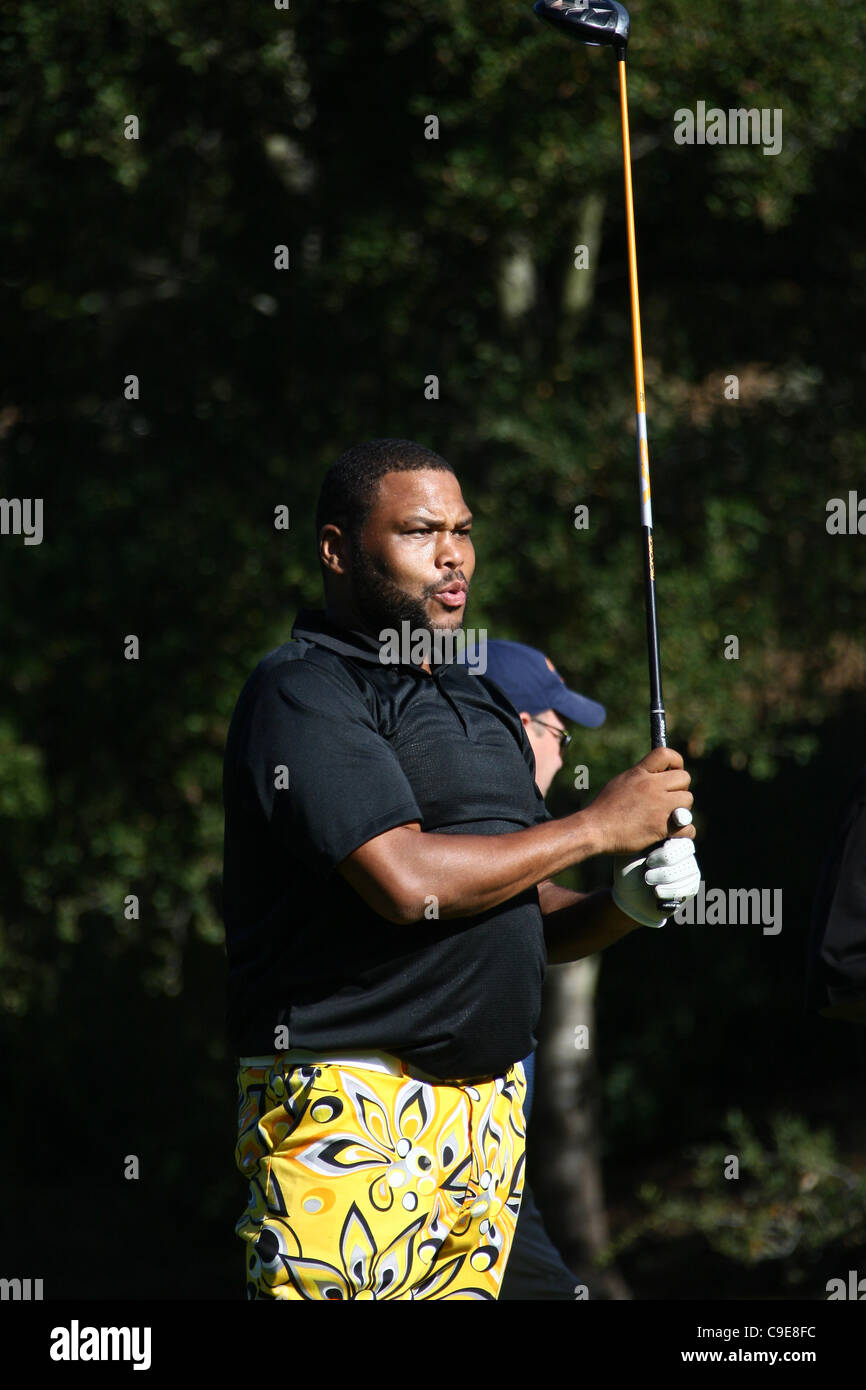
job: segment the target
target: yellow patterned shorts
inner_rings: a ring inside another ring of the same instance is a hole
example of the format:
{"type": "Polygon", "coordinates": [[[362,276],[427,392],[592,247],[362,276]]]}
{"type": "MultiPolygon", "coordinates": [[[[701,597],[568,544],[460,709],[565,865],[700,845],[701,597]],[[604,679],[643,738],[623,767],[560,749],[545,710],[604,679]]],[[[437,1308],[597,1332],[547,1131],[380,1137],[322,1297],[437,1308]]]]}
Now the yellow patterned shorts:
{"type": "Polygon", "coordinates": [[[521,1061],[501,1077],[438,1083],[383,1053],[361,1057],[364,1063],[314,1060],[299,1064],[295,1055],[240,1060],[237,1166],[250,1183],[248,1206],[235,1231],[247,1244],[247,1297],[295,1300],[400,1299],[410,1300],[497,1299],[519,1212],[523,1186],[525,1130],[523,1114],[525,1079],[521,1061]]]}

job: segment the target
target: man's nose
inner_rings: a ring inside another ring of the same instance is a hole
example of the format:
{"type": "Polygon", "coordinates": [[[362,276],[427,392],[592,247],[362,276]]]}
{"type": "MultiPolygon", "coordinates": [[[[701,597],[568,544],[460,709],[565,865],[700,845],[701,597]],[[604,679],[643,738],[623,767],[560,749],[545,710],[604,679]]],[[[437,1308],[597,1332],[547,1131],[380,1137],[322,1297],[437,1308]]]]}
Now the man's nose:
{"type": "Polygon", "coordinates": [[[439,565],[460,569],[462,564],[465,552],[458,539],[452,536],[446,535],[438,547],[437,560],[439,565]]]}

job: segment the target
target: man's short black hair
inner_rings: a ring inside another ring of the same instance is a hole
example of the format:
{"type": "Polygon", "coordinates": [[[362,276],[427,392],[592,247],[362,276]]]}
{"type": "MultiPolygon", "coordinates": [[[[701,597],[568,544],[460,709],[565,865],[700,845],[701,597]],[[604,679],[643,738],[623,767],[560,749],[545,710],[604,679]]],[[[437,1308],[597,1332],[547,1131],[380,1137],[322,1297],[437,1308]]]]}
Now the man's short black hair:
{"type": "Polygon", "coordinates": [[[379,481],[386,473],[430,469],[453,472],[452,466],[438,454],[410,440],[384,438],[370,440],[349,448],[331,466],[322,482],[316,509],[316,538],[325,524],[335,524],[352,539],[357,538],[372,508],[379,481]]]}

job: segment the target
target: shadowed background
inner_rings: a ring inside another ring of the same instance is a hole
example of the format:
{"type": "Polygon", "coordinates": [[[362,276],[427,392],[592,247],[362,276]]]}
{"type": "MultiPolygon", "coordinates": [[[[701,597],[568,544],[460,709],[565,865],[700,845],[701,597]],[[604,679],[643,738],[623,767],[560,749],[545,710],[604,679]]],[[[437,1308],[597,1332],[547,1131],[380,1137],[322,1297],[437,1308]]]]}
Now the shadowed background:
{"type": "MultiPolygon", "coordinates": [[[[576,733],[568,761],[590,767],[589,792],[564,768],[549,797],[554,815],[574,810],[648,749],[646,654],[634,462],[632,369],[618,103],[613,55],[566,45],[519,3],[262,4],[87,0],[62,13],[27,0],[0,16],[0,130],[7,212],[0,227],[5,355],[0,410],[3,497],[45,499],[42,544],[0,535],[4,682],[0,696],[0,943],[5,1191],[2,1274],[45,1278],[45,1296],[242,1297],[242,1248],[231,1231],[246,1195],[233,1167],[235,1080],[223,1030],[221,757],[233,703],[257,659],[287,638],[297,607],[320,601],[312,515],[321,474],[346,445],[375,435],[415,438],[450,459],[476,518],[478,567],[466,624],[544,648],[570,685],[607,705],[607,724],[576,733]],[[124,1179],[126,1155],[140,1159],[139,1180],[124,1179]],[[123,658],[129,634],[140,639],[139,660],[123,658]]],[[[866,487],[862,190],[866,176],[862,9],[743,2],[734,26],[728,3],[634,2],[629,83],[662,651],[669,735],[693,771],[699,860],[707,886],[783,889],[783,927],[693,925],[636,933],[604,955],[596,986],[592,1097],[569,1091],[567,1058],[575,1017],[551,969],[532,1143],[534,1178],[549,1227],[579,1265],[593,1249],[567,1183],[581,1163],[569,1122],[581,1106],[601,1158],[621,1289],[638,1298],[825,1297],[825,1280],[864,1263],[864,1030],[806,1014],[801,995],[811,895],[841,802],[864,757],[866,536],[827,533],[827,501],[866,487]],[[782,109],[783,149],[675,144],[675,111],[709,106],[782,109]],[[741,1157],[739,1182],[721,1176],[729,1153],[741,1157]]],[[[607,876],[599,865],[561,880],[587,889],[607,876]]]]}

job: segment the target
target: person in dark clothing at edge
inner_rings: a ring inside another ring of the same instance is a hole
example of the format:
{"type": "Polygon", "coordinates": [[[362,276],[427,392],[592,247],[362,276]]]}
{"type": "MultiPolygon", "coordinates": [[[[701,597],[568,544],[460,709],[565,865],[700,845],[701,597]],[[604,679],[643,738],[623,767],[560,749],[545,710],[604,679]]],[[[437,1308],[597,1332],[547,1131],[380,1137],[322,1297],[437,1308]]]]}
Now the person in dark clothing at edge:
{"type": "Polygon", "coordinates": [[[237,1167],[249,1182],[248,1204],[235,1229],[245,1245],[248,1298],[495,1300],[508,1258],[523,1189],[525,1056],[533,1050],[545,962],[579,959],[625,937],[639,925],[664,925],[659,899],[684,899],[698,890],[688,774],[677,751],[660,747],[607,784],[585,810],[553,820],[534,781],[534,758],[521,721],[496,686],[455,660],[438,660],[432,641],[459,629],[475,567],[470,514],[450,463],[412,441],[383,439],[352,447],[327,471],[315,515],[326,608],[300,612],[289,640],[262,658],[240,693],[229,730],[224,763],[225,832],[223,898],[228,966],[227,1026],[239,1078],[237,1167]],[[564,868],[604,852],[614,855],[613,887],[582,896],[551,882],[564,868]],[[411,634],[411,650],[393,647],[393,633],[411,634]]]}
{"type": "MultiPolygon", "coordinates": [[[[590,729],[601,726],[607,716],[604,706],[568,688],[547,655],[537,649],[509,640],[488,640],[483,649],[485,674],[508,698],[522,722],[534,755],[536,784],[545,798],[553,779],[562,766],[564,753],[572,739],[564,725],[572,721],[590,729]]],[[[515,1234],[499,1296],[501,1301],[553,1300],[573,1301],[580,1281],[568,1267],[547,1230],[532,1191],[527,1172],[515,1234]]],[[[528,1128],[534,1085],[535,1053],[522,1059],[526,1082],[524,1117],[528,1128]]]]}
{"type": "MultiPolygon", "coordinates": [[[[805,1001],[806,1008],[828,1018],[849,1022],[863,1027],[866,1023],[866,768],[864,764],[847,794],[847,798],[822,864],[813,904],[808,949],[805,1001]]],[[[860,1032],[861,1058],[866,1065],[866,1034],[860,1032]]]]}

